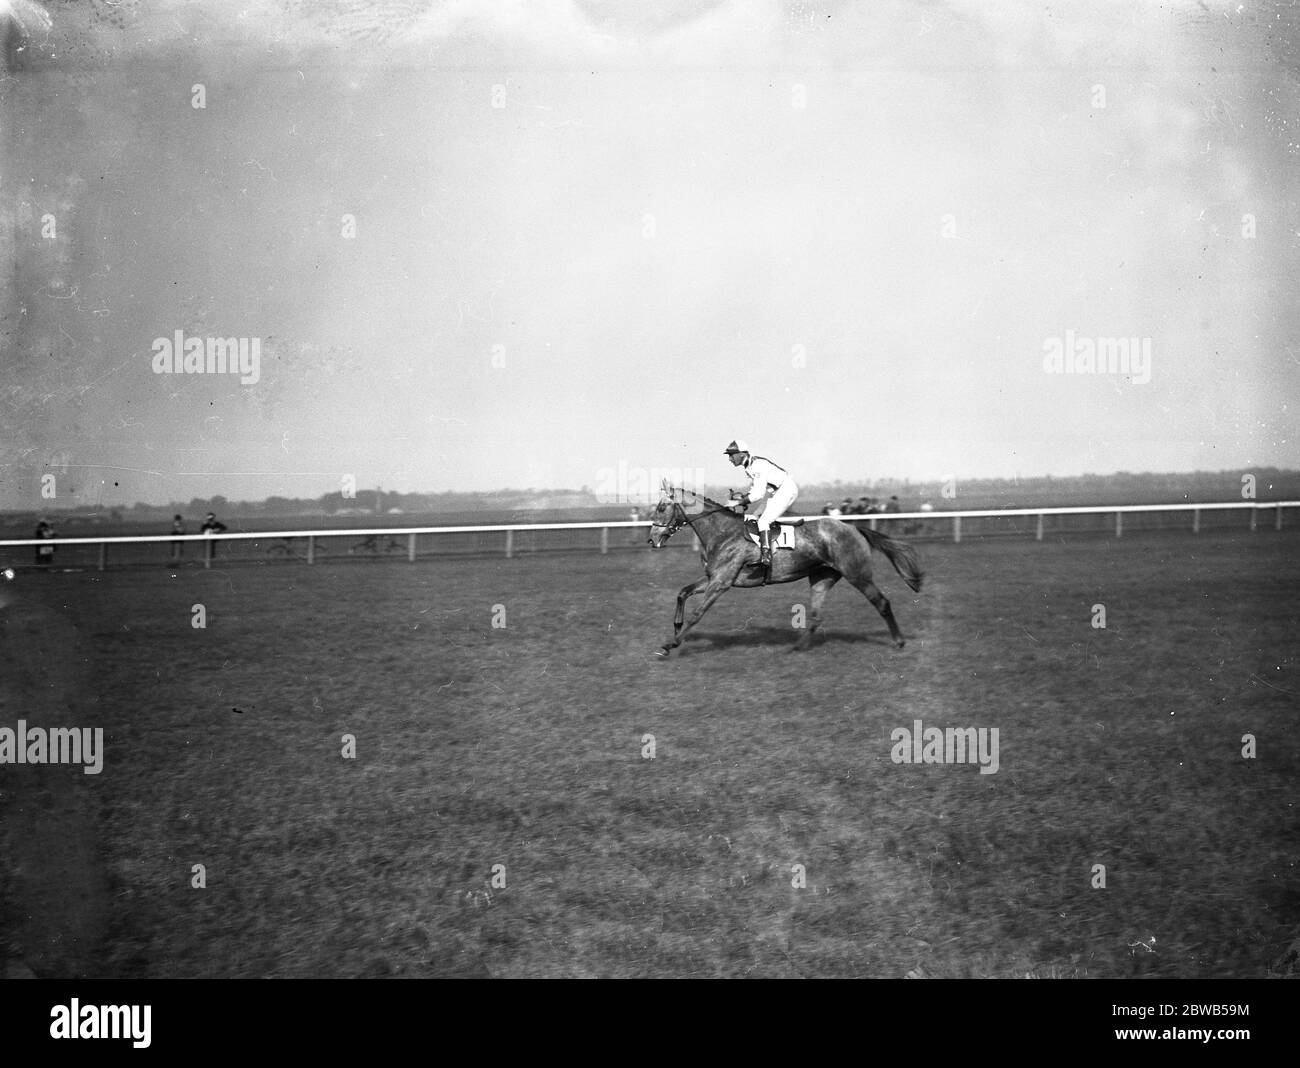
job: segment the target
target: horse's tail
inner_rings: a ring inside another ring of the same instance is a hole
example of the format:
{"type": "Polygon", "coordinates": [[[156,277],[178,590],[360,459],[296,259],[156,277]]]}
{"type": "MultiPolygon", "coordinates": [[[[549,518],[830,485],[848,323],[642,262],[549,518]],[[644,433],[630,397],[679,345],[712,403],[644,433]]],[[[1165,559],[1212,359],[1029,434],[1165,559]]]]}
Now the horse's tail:
{"type": "Polygon", "coordinates": [[[872,548],[882,552],[898,572],[906,584],[915,592],[920,591],[924,575],[917,554],[910,544],[890,538],[884,534],[865,526],[859,526],[859,531],[866,539],[872,548]]]}

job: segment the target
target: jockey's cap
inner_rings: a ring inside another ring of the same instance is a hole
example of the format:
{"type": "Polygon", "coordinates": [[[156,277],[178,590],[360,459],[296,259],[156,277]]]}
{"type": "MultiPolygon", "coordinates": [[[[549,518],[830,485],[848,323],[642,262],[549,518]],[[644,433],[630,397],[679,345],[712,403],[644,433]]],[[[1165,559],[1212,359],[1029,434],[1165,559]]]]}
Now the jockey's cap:
{"type": "Polygon", "coordinates": [[[743,453],[747,453],[750,451],[746,443],[743,440],[737,439],[731,442],[724,451],[724,454],[743,453]]]}

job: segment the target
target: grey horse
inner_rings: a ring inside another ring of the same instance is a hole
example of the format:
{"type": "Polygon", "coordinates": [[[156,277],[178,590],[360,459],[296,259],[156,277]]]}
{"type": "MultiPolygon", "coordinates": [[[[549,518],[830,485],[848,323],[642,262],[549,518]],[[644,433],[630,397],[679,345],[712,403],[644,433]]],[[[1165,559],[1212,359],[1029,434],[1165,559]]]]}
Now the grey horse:
{"type": "Polygon", "coordinates": [[[795,548],[775,550],[770,572],[759,563],[759,547],[747,537],[743,513],[698,493],[664,485],[662,497],[650,517],[649,544],[658,549],[679,529],[689,525],[699,539],[706,576],[681,588],[677,598],[673,639],[655,652],[661,659],[669,656],[718,598],[731,587],[750,587],[791,582],[806,577],[813,589],[808,624],[794,648],[807,649],[820,626],[822,605],[829,590],[844,577],[869,600],[886,622],[897,649],[905,645],[888,600],[873,581],[872,549],[882,552],[913,591],[920,591],[923,573],[913,547],[871,529],[856,528],[830,516],[795,521],[795,548]],[[703,594],[703,601],[685,621],[685,603],[694,594],[703,594]]]}

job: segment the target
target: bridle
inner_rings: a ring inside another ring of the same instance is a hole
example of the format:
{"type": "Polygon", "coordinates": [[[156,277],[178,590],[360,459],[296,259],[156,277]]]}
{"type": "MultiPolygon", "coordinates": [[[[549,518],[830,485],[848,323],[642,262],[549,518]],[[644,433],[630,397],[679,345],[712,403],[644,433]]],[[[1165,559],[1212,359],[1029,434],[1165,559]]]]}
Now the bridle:
{"type": "MultiPolygon", "coordinates": [[[[698,532],[694,527],[694,522],[709,515],[724,511],[735,515],[734,507],[710,502],[715,506],[700,512],[692,519],[681,503],[675,499],[671,499],[673,511],[670,523],[664,525],[665,532],[664,541],[668,540],[684,526],[690,526],[698,538],[698,532]]],[[[701,498],[707,502],[709,498],[701,498]]]]}

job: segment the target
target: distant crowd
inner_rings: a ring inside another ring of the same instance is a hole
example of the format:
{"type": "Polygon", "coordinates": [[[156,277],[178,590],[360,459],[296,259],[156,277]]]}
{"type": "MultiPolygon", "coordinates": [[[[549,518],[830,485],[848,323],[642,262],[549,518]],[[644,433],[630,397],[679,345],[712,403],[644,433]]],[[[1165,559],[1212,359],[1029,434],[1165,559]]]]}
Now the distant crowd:
{"type": "MultiPolygon", "coordinates": [[[[199,529],[199,533],[206,534],[221,533],[228,529],[226,525],[217,519],[214,513],[208,512],[199,529]]],[[[169,563],[177,563],[182,559],[184,542],[180,541],[171,542],[172,551],[169,563]]],[[[182,535],[187,534],[183,517],[179,515],[174,515],[171,533],[182,535]]],[[[209,557],[216,557],[216,543],[207,546],[209,557]]]]}
{"type": "MultiPolygon", "coordinates": [[[[35,562],[38,567],[45,569],[51,568],[54,562],[56,532],[52,524],[45,520],[40,520],[33,535],[43,543],[38,545],[35,552],[35,562]]],[[[209,512],[199,527],[199,533],[207,534],[220,533],[228,529],[226,525],[216,518],[214,513],[209,512]]],[[[169,562],[174,563],[182,560],[184,541],[171,542],[171,552],[169,562]]],[[[174,515],[171,533],[180,535],[187,534],[184,518],[180,515],[174,515]]],[[[215,543],[209,549],[210,555],[215,555],[215,543]]]]}
{"type": "Polygon", "coordinates": [[[855,501],[851,498],[846,497],[838,505],[831,501],[827,501],[821,512],[822,515],[837,517],[848,515],[862,515],[899,513],[903,511],[896,494],[886,499],[862,496],[855,501]]]}

